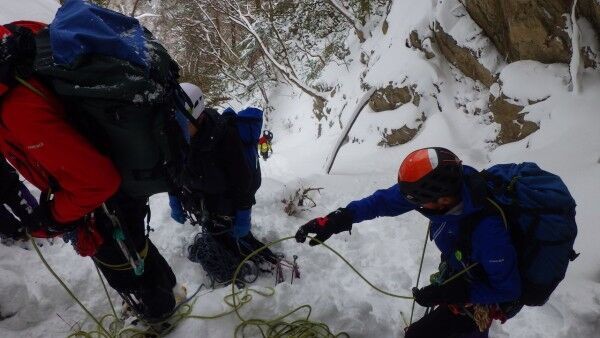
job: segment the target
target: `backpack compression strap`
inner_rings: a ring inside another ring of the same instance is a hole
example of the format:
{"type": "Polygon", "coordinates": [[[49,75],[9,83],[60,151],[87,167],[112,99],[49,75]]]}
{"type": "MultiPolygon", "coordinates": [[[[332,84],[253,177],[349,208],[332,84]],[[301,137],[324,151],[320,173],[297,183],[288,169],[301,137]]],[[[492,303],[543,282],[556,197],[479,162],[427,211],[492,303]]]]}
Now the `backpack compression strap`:
{"type": "Polygon", "coordinates": [[[477,172],[476,174],[466,177],[466,183],[474,204],[481,207],[481,210],[465,218],[460,225],[460,232],[458,238],[457,248],[455,255],[457,259],[470,255],[472,248],[472,235],[474,230],[484,218],[491,216],[498,216],[501,218],[506,230],[510,233],[511,229],[509,226],[507,215],[502,207],[490,197],[486,181],[485,176],[477,172]]]}

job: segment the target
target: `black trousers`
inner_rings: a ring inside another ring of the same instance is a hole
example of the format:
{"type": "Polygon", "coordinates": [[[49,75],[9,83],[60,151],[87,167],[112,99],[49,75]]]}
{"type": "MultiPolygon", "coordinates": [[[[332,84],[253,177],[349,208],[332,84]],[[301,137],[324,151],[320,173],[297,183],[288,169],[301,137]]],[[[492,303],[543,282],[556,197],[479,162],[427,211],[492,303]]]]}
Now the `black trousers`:
{"type": "Polygon", "coordinates": [[[451,312],[447,306],[442,305],[408,327],[405,333],[405,338],[464,338],[479,338],[488,337],[487,332],[481,333],[474,321],[470,317],[463,315],[456,315],[451,312]]]}
{"type": "Polygon", "coordinates": [[[22,226],[20,221],[3,205],[0,205],[0,237],[15,238],[23,234],[18,231],[22,226]]]}
{"type": "Polygon", "coordinates": [[[175,301],[172,289],[176,283],[176,278],[171,268],[164,258],[146,235],[145,230],[145,221],[148,210],[146,199],[134,199],[121,196],[110,202],[117,207],[117,212],[121,225],[125,231],[125,237],[133,242],[138,252],[142,252],[147,245],[147,254],[144,260],[144,273],[140,276],[136,276],[133,269],[123,270],[117,270],[102,264],[117,265],[128,265],[128,262],[113,237],[113,225],[103,212],[97,212],[97,224],[105,240],[94,257],[98,261],[102,262],[97,264],[111,287],[122,294],[133,296],[141,303],[142,314],[148,321],[154,319],[159,320],[173,312],[175,301]]]}

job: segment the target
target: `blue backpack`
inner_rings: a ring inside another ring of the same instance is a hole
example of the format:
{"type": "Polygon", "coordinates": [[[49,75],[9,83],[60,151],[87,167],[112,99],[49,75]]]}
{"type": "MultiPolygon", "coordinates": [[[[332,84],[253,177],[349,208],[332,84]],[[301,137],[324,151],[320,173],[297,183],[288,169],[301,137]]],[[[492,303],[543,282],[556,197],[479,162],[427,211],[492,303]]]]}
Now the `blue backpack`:
{"type": "MultiPolygon", "coordinates": [[[[468,179],[467,183],[471,188],[475,200],[480,199],[488,202],[481,216],[500,213],[508,228],[517,251],[522,288],[521,303],[530,306],[541,306],[547,301],[550,295],[564,278],[569,263],[578,256],[572,248],[577,234],[577,226],[575,220],[575,211],[576,203],[560,177],[541,169],[534,163],[525,162],[520,164],[501,164],[493,166],[468,179]]],[[[472,226],[466,228],[468,238],[477,222],[472,222],[472,226]]]]}
{"type": "Polygon", "coordinates": [[[261,172],[258,154],[258,143],[261,133],[263,121],[263,111],[257,108],[251,107],[241,110],[236,114],[230,107],[223,112],[223,116],[228,117],[235,117],[235,121],[243,146],[243,150],[246,161],[253,174],[253,180],[252,191],[256,192],[261,184],[261,172]]]}

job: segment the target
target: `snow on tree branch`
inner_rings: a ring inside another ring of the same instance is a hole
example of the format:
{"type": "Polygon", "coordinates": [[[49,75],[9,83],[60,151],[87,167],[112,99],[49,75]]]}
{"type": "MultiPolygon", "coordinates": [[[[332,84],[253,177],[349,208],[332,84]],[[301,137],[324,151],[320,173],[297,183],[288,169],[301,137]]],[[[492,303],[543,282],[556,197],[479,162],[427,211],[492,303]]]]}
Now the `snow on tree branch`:
{"type": "Polygon", "coordinates": [[[350,119],[340,135],[330,154],[327,159],[327,162],[325,166],[325,171],[328,175],[332,168],[336,158],[345,138],[346,138],[353,126],[358,117],[373,95],[377,89],[375,87],[371,87],[361,98],[357,103],[356,107],[350,118],[350,119]]]}
{"type": "Polygon", "coordinates": [[[349,23],[353,26],[359,39],[361,43],[366,41],[366,35],[364,31],[364,27],[361,23],[359,19],[357,18],[337,0],[327,0],[328,3],[339,11],[342,16],[346,18],[349,23]]]}
{"type": "Polygon", "coordinates": [[[292,73],[288,68],[275,59],[261,37],[256,31],[243,13],[235,0],[231,1],[227,1],[228,5],[234,10],[238,17],[229,16],[230,20],[237,24],[251,34],[259,44],[264,54],[275,67],[279,71],[283,74],[285,78],[289,80],[305,93],[317,99],[325,101],[327,100],[325,95],[311,88],[296,77],[292,73]]]}
{"type": "Polygon", "coordinates": [[[579,70],[581,61],[580,50],[580,33],[576,15],[576,9],[578,1],[576,0],[572,3],[571,19],[571,23],[572,27],[571,36],[572,54],[569,67],[571,76],[572,84],[572,89],[573,93],[578,94],[581,90],[579,80],[579,70]]]}

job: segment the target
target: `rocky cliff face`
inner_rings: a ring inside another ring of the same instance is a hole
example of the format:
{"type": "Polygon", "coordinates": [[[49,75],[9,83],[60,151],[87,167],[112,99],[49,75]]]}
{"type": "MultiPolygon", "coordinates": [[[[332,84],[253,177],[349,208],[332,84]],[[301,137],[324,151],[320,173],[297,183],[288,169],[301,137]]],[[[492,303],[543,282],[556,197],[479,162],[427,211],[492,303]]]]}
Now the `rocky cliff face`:
{"type": "MultiPolygon", "coordinates": [[[[574,0],[443,0],[437,4],[437,11],[429,32],[423,33],[423,29],[413,31],[407,39],[407,45],[424,52],[428,59],[437,53],[468,77],[479,82],[496,94],[489,97],[487,108],[494,120],[500,127],[495,143],[502,144],[521,140],[540,128],[536,123],[528,121],[523,108],[538,101],[535,97],[518,102],[501,93],[502,83],[499,73],[509,64],[525,60],[531,60],[546,64],[569,64],[573,55],[572,38],[573,24],[571,17],[574,0]],[[426,49],[421,42],[429,38],[434,41],[435,48],[426,49]]],[[[576,6],[577,26],[580,32],[579,48],[583,67],[600,69],[600,0],[578,0],[576,6]]]]}
{"type": "Polygon", "coordinates": [[[600,1],[596,0],[578,0],[577,6],[578,14],[584,17],[591,22],[594,26],[596,32],[600,32],[600,1]]]}
{"type": "Polygon", "coordinates": [[[569,63],[571,55],[571,43],[569,34],[567,30],[570,23],[569,15],[572,0],[511,0],[507,1],[473,0],[468,0],[464,3],[471,18],[482,28],[501,54],[510,62],[521,60],[535,60],[545,63],[569,63]]]}

